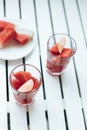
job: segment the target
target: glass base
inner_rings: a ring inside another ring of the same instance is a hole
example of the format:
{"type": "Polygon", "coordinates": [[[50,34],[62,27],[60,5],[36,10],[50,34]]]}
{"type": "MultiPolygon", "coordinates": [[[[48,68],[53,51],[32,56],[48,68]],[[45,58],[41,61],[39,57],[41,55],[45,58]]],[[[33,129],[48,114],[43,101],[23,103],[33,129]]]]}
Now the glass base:
{"type": "Polygon", "coordinates": [[[35,101],[34,99],[30,102],[26,104],[23,104],[19,102],[15,99],[15,102],[18,106],[26,108],[32,105],[35,101]]]}
{"type": "Polygon", "coordinates": [[[59,72],[51,72],[47,67],[46,70],[51,76],[59,76],[63,74],[64,72],[65,71],[59,72]]]}

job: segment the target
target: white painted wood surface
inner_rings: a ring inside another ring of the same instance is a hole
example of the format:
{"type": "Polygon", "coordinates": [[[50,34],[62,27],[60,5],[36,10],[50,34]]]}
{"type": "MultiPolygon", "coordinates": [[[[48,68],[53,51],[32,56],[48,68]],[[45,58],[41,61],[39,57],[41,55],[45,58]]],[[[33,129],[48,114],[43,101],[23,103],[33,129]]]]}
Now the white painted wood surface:
{"type": "Polygon", "coordinates": [[[87,6],[87,0],[71,0],[73,1],[67,0],[0,0],[0,18],[6,18],[10,20],[16,21],[19,26],[21,24],[22,28],[32,29],[34,32],[34,37],[35,47],[32,53],[21,59],[12,61],[4,60],[0,59],[0,129],[5,130],[59,130],[87,130],[87,34],[87,9],[86,4],[87,6]],[[43,82],[39,91],[32,106],[26,109],[19,106],[15,103],[11,88],[10,87],[9,79],[9,75],[12,69],[17,65],[22,63],[30,63],[34,65],[39,68],[42,73],[43,78],[43,82]],[[59,77],[53,77],[46,72],[46,60],[47,52],[46,54],[47,44],[47,39],[54,33],[65,33],[69,34],[74,38],[77,43],[77,53],[71,61],[64,74],[59,77]]]}

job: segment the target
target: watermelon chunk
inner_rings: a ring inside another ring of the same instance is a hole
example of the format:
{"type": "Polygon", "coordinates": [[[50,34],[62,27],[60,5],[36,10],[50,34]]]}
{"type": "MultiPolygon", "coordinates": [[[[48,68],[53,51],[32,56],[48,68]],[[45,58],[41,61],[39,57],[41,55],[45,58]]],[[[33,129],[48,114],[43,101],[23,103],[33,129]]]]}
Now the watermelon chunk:
{"type": "Polygon", "coordinates": [[[33,31],[29,31],[20,29],[16,27],[16,25],[10,22],[5,21],[1,20],[0,21],[0,32],[1,30],[0,37],[0,48],[2,48],[6,46],[9,41],[9,40],[13,39],[17,41],[20,45],[23,45],[29,42],[33,39],[33,35],[34,35],[33,31]],[[24,30],[24,34],[23,32],[24,30]]]}
{"type": "Polygon", "coordinates": [[[13,27],[9,26],[7,26],[0,34],[0,48],[2,48],[6,46],[8,42],[16,36],[16,33],[13,27]]]}
{"type": "Polygon", "coordinates": [[[2,31],[5,27],[9,25],[10,27],[14,27],[15,25],[13,23],[2,20],[0,20],[0,31],[2,31]]]}
{"type": "Polygon", "coordinates": [[[73,51],[69,48],[64,48],[61,54],[59,55],[63,58],[68,58],[73,55],[73,51]]]}
{"type": "Polygon", "coordinates": [[[54,46],[49,49],[49,50],[52,54],[57,55],[59,54],[58,48],[58,44],[54,44],[56,45],[52,45],[54,46]]]}
{"type": "Polygon", "coordinates": [[[17,33],[16,37],[14,39],[19,43],[22,45],[26,44],[27,42],[32,40],[32,36],[29,36],[25,34],[21,34],[17,33]]]}
{"type": "Polygon", "coordinates": [[[17,90],[18,88],[19,90],[19,87],[23,84],[17,79],[15,78],[11,80],[11,84],[13,87],[13,88],[17,90]]]}
{"type": "Polygon", "coordinates": [[[34,77],[32,76],[31,78],[34,82],[33,90],[38,88],[39,87],[41,83],[34,77]]]}
{"type": "Polygon", "coordinates": [[[21,71],[14,73],[13,76],[22,83],[25,83],[27,81],[31,78],[31,73],[30,73],[26,71],[21,71]]]}

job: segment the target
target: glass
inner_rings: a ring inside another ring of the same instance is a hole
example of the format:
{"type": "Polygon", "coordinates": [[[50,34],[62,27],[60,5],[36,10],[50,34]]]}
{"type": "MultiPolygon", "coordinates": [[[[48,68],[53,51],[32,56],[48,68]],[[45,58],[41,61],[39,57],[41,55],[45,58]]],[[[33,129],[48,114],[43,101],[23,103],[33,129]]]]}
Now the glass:
{"type": "Polygon", "coordinates": [[[66,68],[68,64],[69,63],[71,58],[73,57],[76,52],[77,48],[77,45],[74,39],[70,36],[66,34],[57,33],[59,34],[55,34],[51,36],[48,40],[47,45],[47,57],[46,68],[49,73],[54,76],[58,76],[62,74],[66,68]],[[55,47],[53,50],[54,45],[55,47]],[[57,44],[57,49],[56,47],[57,44]]]}
{"type": "Polygon", "coordinates": [[[42,78],[41,73],[36,67],[30,64],[22,64],[17,66],[11,71],[10,76],[10,82],[11,86],[16,102],[17,103],[22,106],[30,105],[34,100],[34,97],[35,95],[38,91],[40,87],[42,82],[42,78]]]}

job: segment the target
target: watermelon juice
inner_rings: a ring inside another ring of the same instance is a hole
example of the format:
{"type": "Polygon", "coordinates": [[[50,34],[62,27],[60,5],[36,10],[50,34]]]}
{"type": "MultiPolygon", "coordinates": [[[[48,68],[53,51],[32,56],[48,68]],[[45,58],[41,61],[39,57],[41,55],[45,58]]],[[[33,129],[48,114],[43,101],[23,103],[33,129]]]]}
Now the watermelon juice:
{"type": "Polygon", "coordinates": [[[54,75],[58,75],[62,74],[70,61],[70,60],[75,53],[77,49],[77,46],[75,40],[70,36],[66,34],[56,34],[52,35],[49,39],[47,43],[47,59],[46,66],[47,70],[50,74],[56,76],[54,75]]]}
{"type": "Polygon", "coordinates": [[[11,86],[14,96],[15,99],[17,103],[23,106],[25,106],[31,104],[33,100],[33,98],[38,91],[41,85],[42,81],[42,79],[40,71],[34,66],[30,64],[22,64],[20,65],[19,65],[12,70],[10,76],[10,82],[11,86]]]}

